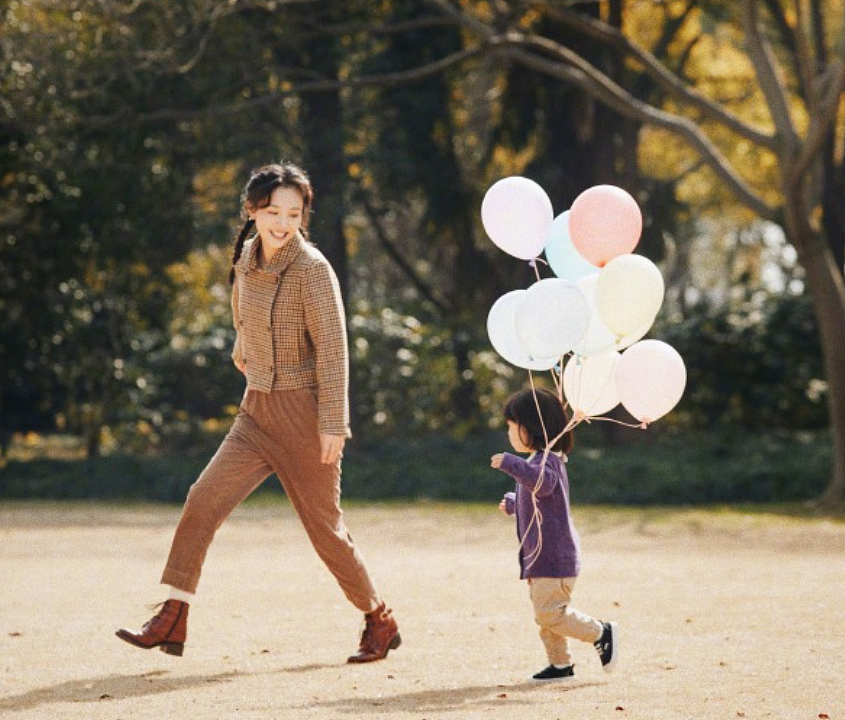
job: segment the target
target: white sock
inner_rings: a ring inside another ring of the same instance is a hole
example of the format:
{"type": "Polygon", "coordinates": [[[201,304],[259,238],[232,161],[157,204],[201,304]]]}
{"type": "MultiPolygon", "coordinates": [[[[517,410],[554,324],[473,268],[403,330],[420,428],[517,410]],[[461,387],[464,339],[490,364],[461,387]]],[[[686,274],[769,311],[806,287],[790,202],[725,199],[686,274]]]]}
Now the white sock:
{"type": "Polygon", "coordinates": [[[174,587],[170,587],[170,593],[169,598],[183,602],[189,604],[194,600],[194,594],[178,589],[174,587]]]}
{"type": "Polygon", "coordinates": [[[557,669],[563,669],[569,666],[570,665],[565,665],[553,664],[553,668],[554,667],[557,669]]]}

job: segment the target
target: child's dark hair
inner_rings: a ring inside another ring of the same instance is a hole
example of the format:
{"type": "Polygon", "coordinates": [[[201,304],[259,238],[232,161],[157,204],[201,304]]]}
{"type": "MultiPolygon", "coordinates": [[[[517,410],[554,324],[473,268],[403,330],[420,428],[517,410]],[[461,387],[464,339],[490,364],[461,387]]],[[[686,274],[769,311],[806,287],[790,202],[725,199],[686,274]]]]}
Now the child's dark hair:
{"type": "MultiPolygon", "coordinates": [[[[507,400],[503,412],[506,420],[516,423],[524,429],[522,441],[533,450],[544,450],[548,442],[558,436],[565,428],[569,420],[568,416],[559,398],[552,392],[543,388],[537,388],[536,391],[525,389],[514,394],[507,400]]],[[[574,438],[571,430],[561,436],[550,450],[557,452],[569,453],[574,445],[574,438]]]]}
{"type": "MultiPolygon", "coordinates": [[[[242,193],[242,208],[245,213],[269,206],[272,193],[277,187],[290,187],[299,191],[303,199],[303,213],[302,224],[300,229],[307,240],[308,234],[308,225],[314,194],[309,177],[303,169],[292,163],[266,165],[253,171],[242,193]]],[[[248,217],[235,242],[232,264],[229,276],[229,284],[234,282],[236,265],[241,256],[244,244],[256,222],[248,217]]]]}

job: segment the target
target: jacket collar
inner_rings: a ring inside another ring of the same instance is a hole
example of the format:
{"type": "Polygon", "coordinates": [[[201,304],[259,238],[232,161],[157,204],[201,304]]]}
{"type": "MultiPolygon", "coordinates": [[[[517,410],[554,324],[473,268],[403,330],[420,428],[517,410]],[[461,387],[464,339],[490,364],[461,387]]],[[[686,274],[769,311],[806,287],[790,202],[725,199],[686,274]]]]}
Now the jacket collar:
{"type": "Polygon", "coordinates": [[[305,248],[305,241],[301,234],[297,234],[297,236],[288,242],[282,249],[277,252],[269,263],[263,267],[259,267],[259,253],[260,241],[258,235],[254,236],[251,240],[247,260],[247,267],[249,271],[260,270],[270,274],[281,275],[305,248]]]}

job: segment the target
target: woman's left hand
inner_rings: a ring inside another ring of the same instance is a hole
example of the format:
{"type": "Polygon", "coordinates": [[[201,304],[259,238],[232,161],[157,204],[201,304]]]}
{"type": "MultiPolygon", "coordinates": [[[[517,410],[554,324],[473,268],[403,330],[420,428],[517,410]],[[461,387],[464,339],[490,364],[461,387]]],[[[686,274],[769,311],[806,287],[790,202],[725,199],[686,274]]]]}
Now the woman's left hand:
{"type": "Polygon", "coordinates": [[[341,455],[344,447],[346,438],[343,436],[320,433],[321,458],[321,462],[325,464],[332,464],[336,462],[341,455]]]}

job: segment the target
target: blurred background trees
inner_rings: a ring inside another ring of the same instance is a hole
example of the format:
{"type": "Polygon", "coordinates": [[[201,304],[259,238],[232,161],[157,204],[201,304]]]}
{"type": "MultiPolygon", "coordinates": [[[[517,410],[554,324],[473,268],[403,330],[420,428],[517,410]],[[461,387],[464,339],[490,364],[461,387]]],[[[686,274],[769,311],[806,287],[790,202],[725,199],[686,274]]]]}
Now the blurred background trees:
{"type": "MultiPolygon", "coordinates": [[[[206,430],[224,430],[242,393],[242,379],[228,359],[232,341],[226,280],[231,240],[239,225],[239,192],[251,168],[284,157],[309,169],[317,191],[312,237],[339,271],[349,313],[354,431],[360,442],[435,432],[462,438],[498,424],[502,399],[527,379],[493,352],[486,335],[486,314],[497,296],[531,282],[533,270],[494,248],[482,231],[478,209],[487,187],[504,175],[526,174],[547,189],[559,214],[586,188],[603,182],[622,186],[637,197],[647,222],[639,251],[659,263],[667,283],[667,303],[651,336],[664,338],[680,351],[690,372],[687,393],[676,411],[648,432],[778,428],[807,431],[828,428],[845,401],[836,363],[845,356],[845,302],[840,306],[845,225],[843,7],[832,0],[569,2],[294,0],[1,0],[0,15],[0,436],[5,449],[15,433],[60,431],[80,437],[86,452],[164,453],[193,446],[206,430]],[[758,67],[768,56],[776,81],[758,67]]],[[[843,497],[836,464],[829,491],[843,497]]]]}

